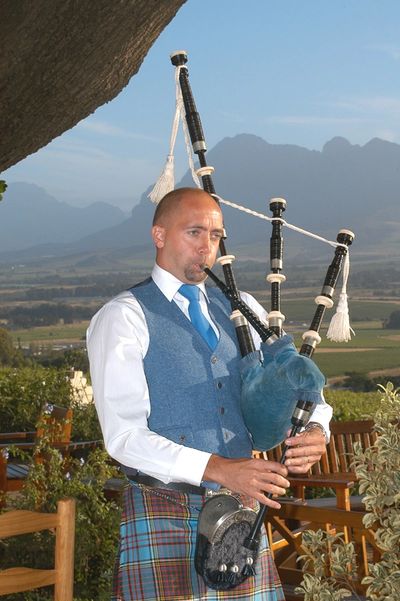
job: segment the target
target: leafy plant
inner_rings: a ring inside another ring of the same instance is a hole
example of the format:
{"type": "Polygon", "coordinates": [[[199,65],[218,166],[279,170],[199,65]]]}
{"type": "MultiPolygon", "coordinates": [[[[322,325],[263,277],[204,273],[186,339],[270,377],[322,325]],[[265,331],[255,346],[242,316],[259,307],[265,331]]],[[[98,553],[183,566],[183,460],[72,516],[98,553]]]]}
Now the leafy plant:
{"type": "Polygon", "coordinates": [[[8,368],[0,369],[0,421],[2,431],[27,431],[34,430],[42,408],[46,403],[55,404],[67,407],[70,405],[70,386],[66,371],[60,370],[38,367],[8,368]]]}
{"type": "Polygon", "coordinates": [[[3,199],[3,195],[7,188],[7,184],[6,184],[5,180],[0,180],[0,201],[3,199]]]}
{"type": "Polygon", "coordinates": [[[346,543],[342,534],[333,534],[320,530],[315,531],[307,530],[302,534],[302,544],[306,551],[305,555],[301,556],[299,560],[304,562],[303,566],[305,571],[301,586],[296,588],[296,592],[304,594],[304,601],[337,601],[353,595],[359,598],[352,583],[357,569],[354,546],[352,543],[346,543]]]}
{"type": "MultiPolygon", "coordinates": [[[[76,533],[75,554],[74,601],[104,601],[109,598],[112,575],[118,540],[119,507],[115,502],[106,499],[103,492],[105,482],[110,478],[118,475],[117,468],[111,465],[104,450],[100,449],[91,452],[87,461],[64,456],[50,444],[45,435],[35,450],[26,484],[21,493],[13,502],[13,508],[26,509],[47,512],[55,511],[58,499],[69,497],[76,498],[76,533]]],[[[0,547],[0,560],[3,568],[17,563],[21,565],[21,557],[30,567],[47,568],[52,561],[53,551],[51,546],[53,542],[49,533],[38,533],[9,540],[0,547]]],[[[44,601],[52,598],[52,590],[40,589],[40,593],[29,592],[18,595],[18,601],[44,601]]],[[[16,596],[9,596],[10,600],[16,596]]]]}
{"type": "Polygon", "coordinates": [[[363,451],[359,443],[355,449],[355,470],[360,482],[360,489],[367,513],[363,520],[366,527],[373,527],[377,530],[375,536],[377,545],[383,552],[380,561],[369,566],[370,575],[364,578],[363,583],[368,585],[367,593],[372,601],[397,601],[400,597],[400,417],[400,400],[399,391],[395,389],[390,382],[384,390],[385,394],[381,405],[375,415],[375,428],[378,434],[377,440],[374,446],[363,451]]]}
{"type": "Polygon", "coordinates": [[[354,392],[351,390],[341,390],[328,388],[323,392],[328,403],[332,405],[333,409],[333,416],[335,420],[343,421],[363,419],[375,413],[380,404],[380,396],[378,391],[370,392],[354,392]]]}
{"type": "MultiPolygon", "coordinates": [[[[371,601],[397,601],[400,597],[400,409],[400,395],[390,382],[385,388],[381,387],[384,393],[381,403],[374,416],[375,428],[379,436],[374,445],[364,450],[360,444],[355,444],[355,453],[354,468],[359,480],[359,489],[367,512],[362,520],[366,528],[375,528],[375,541],[382,554],[379,562],[369,565],[369,576],[364,577],[361,583],[367,587],[367,599],[371,601]]],[[[311,568],[311,572],[304,572],[302,584],[297,590],[304,595],[304,601],[338,601],[352,595],[358,598],[354,588],[355,553],[352,543],[345,543],[341,535],[334,535],[320,530],[316,532],[306,530],[303,534],[303,544],[307,553],[303,558],[305,571],[311,568]]]]}

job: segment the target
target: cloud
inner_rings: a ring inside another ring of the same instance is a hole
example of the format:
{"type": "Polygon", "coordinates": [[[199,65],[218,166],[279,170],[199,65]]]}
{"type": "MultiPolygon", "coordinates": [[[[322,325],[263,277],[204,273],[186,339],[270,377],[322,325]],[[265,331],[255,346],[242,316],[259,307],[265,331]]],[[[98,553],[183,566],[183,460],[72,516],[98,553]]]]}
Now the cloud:
{"type": "Polygon", "coordinates": [[[143,192],[155,179],[156,166],[145,157],[128,154],[117,156],[112,149],[108,151],[87,143],[75,137],[71,138],[62,137],[55,140],[49,145],[8,170],[7,176],[10,181],[22,180],[31,182],[43,187],[59,199],[78,199],[80,204],[88,204],[96,200],[104,200],[118,205],[119,198],[131,196],[132,200],[132,206],[140,197],[143,192]]]}
{"type": "Polygon", "coordinates": [[[267,123],[273,123],[291,125],[345,125],[363,122],[363,119],[352,117],[338,117],[306,115],[288,115],[286,116],[274,116],[266,118],[264,122],[267,123]]]}
{"type": "Polygon", "coordinates": [[[131,132],[117,126],[112,125],[106,122],[97,121],[92,118],[88,118],[83,120],[75,126],[75,130],[79,130],[79,129],[103,136],[110,136],[120,138],[142,140],[158,143],[162,141],[158,138],[139,133],[131,132]]]}
{"type": "Polygon", "coordinates": [[[393,44],[375,44],[368,47],[371,49],[377,51],[384,54],[397,61],[400,60],[400,46],[397,46],[393,44]]]}
{"type": "Polygon", "coordinates": [[[383,96],[377,96],[375,97],[356,97],[340,100],[334,103],[335,107],[353,111],[353,112],[372,113],[376,115],[378,113],[384,113],[386,117],[389,113],[397,116],[400,115],[400,98],[383,96]]]}

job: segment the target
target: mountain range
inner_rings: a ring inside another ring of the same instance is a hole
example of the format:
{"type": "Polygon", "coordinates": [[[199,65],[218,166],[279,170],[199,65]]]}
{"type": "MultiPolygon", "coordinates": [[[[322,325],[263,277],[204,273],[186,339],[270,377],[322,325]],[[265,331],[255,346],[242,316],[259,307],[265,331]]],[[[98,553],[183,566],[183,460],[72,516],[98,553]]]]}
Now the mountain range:
{"type": "MultiPolygon", "coordinates": [[[[207,163],[215,167],[214,184],[218,194],[224,198],[270,216],[268,204],[271,197],[283,197],[288,201],[285,216],[288,222],[334,240],[340,228],[352,229],[357,234],[352,254],[365,258],[399,255],[400,225],[400,145],[375,138],[363,146],[353,145],[344,138],[336,137],[326,143],[320,152],[293,145],[275,145],[251,134],[241,134],[231,138],[225,138],[207,153],[207,163]]],[[[28,256],[53,255],[63,256],[71,253],[128,248],[139,253],[150,248],[149,231],[154,207],[145,193],[128,218],[118,209],[104,203],[96,203],[84,209],[69,206],[52,198],[43,190],[29,184],[10,184],[0,208],[0,258],[28,248],[28,256]]],[[[269,245],[270,227],[268,223],[227,207],[223,207],[225,223],[229,236],[229,248],[264,247],[269,245]]],[[[320,247],[304,242],[304,237],[287,230],[287,251],[294,256],[320,253],[320,247]]],[[[194,185],[188,172],[177,186],[194,185]]]]}
{"type": "Polygon", "coordinates": [[[16,182],[9,185],[0,206],[0,252],[15,251],[53,242],[61,244],[75,243],[82,238],[92,233],[108,227],[122,223],[126,218],[126,214],[118,208],[103,202],[96,202],[85,208],[79,208],[60,201],[50,195],[42,187],[24,182],[16,182]]]}

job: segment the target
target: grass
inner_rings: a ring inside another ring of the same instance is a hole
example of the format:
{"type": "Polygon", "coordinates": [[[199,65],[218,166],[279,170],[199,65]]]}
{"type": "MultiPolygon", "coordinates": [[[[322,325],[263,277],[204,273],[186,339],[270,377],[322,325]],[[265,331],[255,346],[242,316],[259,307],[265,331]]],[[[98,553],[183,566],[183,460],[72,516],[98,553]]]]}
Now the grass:
{"type": "MultiPolygon", "coordinates": [[[[353,320],[358,319],[354,323],[359,321],[370,320],[381,321],[388,318],[393,311],[400,309],[399,303],[387,300],[378,301],[362,300],[349,300],[349,306],[350,316],[353,316],[353,320]]],[[[287,316],[286,321],[298,321],[310,323],[316,307],[313,297],[307,300],[303,299],[290,300],[282,301],[282,311],[287,316]]],[[[329,321],[334,312],[326,310],[326,320],[329,321]]],[[[268,302],[266,306],[268,309],[268,302]]]]}
{"type": "MultiPolygon", "coordinates": [[[[388,330],[382,328],[382,320],[389,315],[391,311],[398,307],[395,302],[385,301],[358,301],[351,307],[358,316],[360,320],[353,323],[356,334],[349,343],[336,344],[326,339],[325,332],[332,312],[327,312],[324,327],[321,332],[322,341],[313,358],[324,374],[329,378],[341,376],[349,372],[354,372],[366,374],[372,371],[396,368],[400,368],[400,330],[388,330]]],[[[77,323],[38,327],[29,329],[12,331],[12,335],[16,343],[26,346],[31,344],[48,346],[66,344],[78,344],[84,341],[88,321],[82,321],[77,323]]],[[[301,348],[301,334],[307,329],[310,316],[314,309],[313,304],[310,300],[299,299],[287,301],[287,312],[296,325],[288,323],[287,330],[294,335],[296,347],[301,348]]]]}
{"type": "Polygon", "coordinates": [[[400,345],[395,348],[385,348],[381,349],[377,348],[371,351],[358,352],[355,350],[350,353],[320,353],[316,352],[313,359],[325,376],[329,378],[343,375],[347,373],[354,372],[364,374],[374,371],[396,368],[400,368],[400,345]]]}
{"type": "Polygon", "coordinates": [[[83,341],[89,323],[88,320],[71,324],[64,324],[49,326],[43,326],[27,329],[15,330],[11,332],[13,338],[16,343],[20,343],[21,345],[46,343],[47,344],[56,344],[64,341],[75,342],[83,341]]]}

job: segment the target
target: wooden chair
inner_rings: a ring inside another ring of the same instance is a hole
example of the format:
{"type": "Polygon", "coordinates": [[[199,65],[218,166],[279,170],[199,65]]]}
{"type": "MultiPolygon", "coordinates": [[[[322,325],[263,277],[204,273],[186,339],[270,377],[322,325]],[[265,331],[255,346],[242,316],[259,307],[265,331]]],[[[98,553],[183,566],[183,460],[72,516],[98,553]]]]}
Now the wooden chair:
{"type": "MultiPolygon", "coordinates": [[[[46,436],[51,444],[64,451],[68,451],[70,443],[72,424],[72,409],[48,404],[44,408],[38,423],[37,431],[31,432],[18,432],[0,433],[0,492],[6,493],[7,492],[20,490],[23,486],[29,470],[28,461],[19,459],[17,454],[13,454],[13,448],[20,451],[31,452],[41,439],[46,436]]],[[[36,460],[40,461],[42,460],[39,455],[36,460]]]]}
{"type": "Polygon", "coordinates": [[[73,601],[74,551],[75,523],[75,499],[70,499],[59,500],[56,513],[42,513],[22,510],[8,511],[0,515],[0,539],[50,529],[55,531],[55,548],[54,569],[38,569],[23,567],[13,567],[0,571],[0,596],[26,591],[54,584],[54,601],[73,601]]]}
{"type": "MultiPolygon", "coordinates": [[[[290,475],[289,478],[294,496],[301,499],[305,499],[306,493],[306,487],[317,488],[329,488],[335,490],[335,504],[338,509],[350,510],[352,502],[351,489],[357,481],[352,465],[354,458],[354,443],[359,442],[364,450],[372,445],[378,436],[373,430],[373,420],[353,420],[351,421],[332,421],[330,425],[331,437],[326,453],[311,469],[308,474],[296,476],[290,475]]],[[[263,457],[272,460],[279,461],[282,455],[282,444],[262,454],[263,457]]],[[[315,504],[326,504],[326,500],[315,499],[315,504]]]]}

